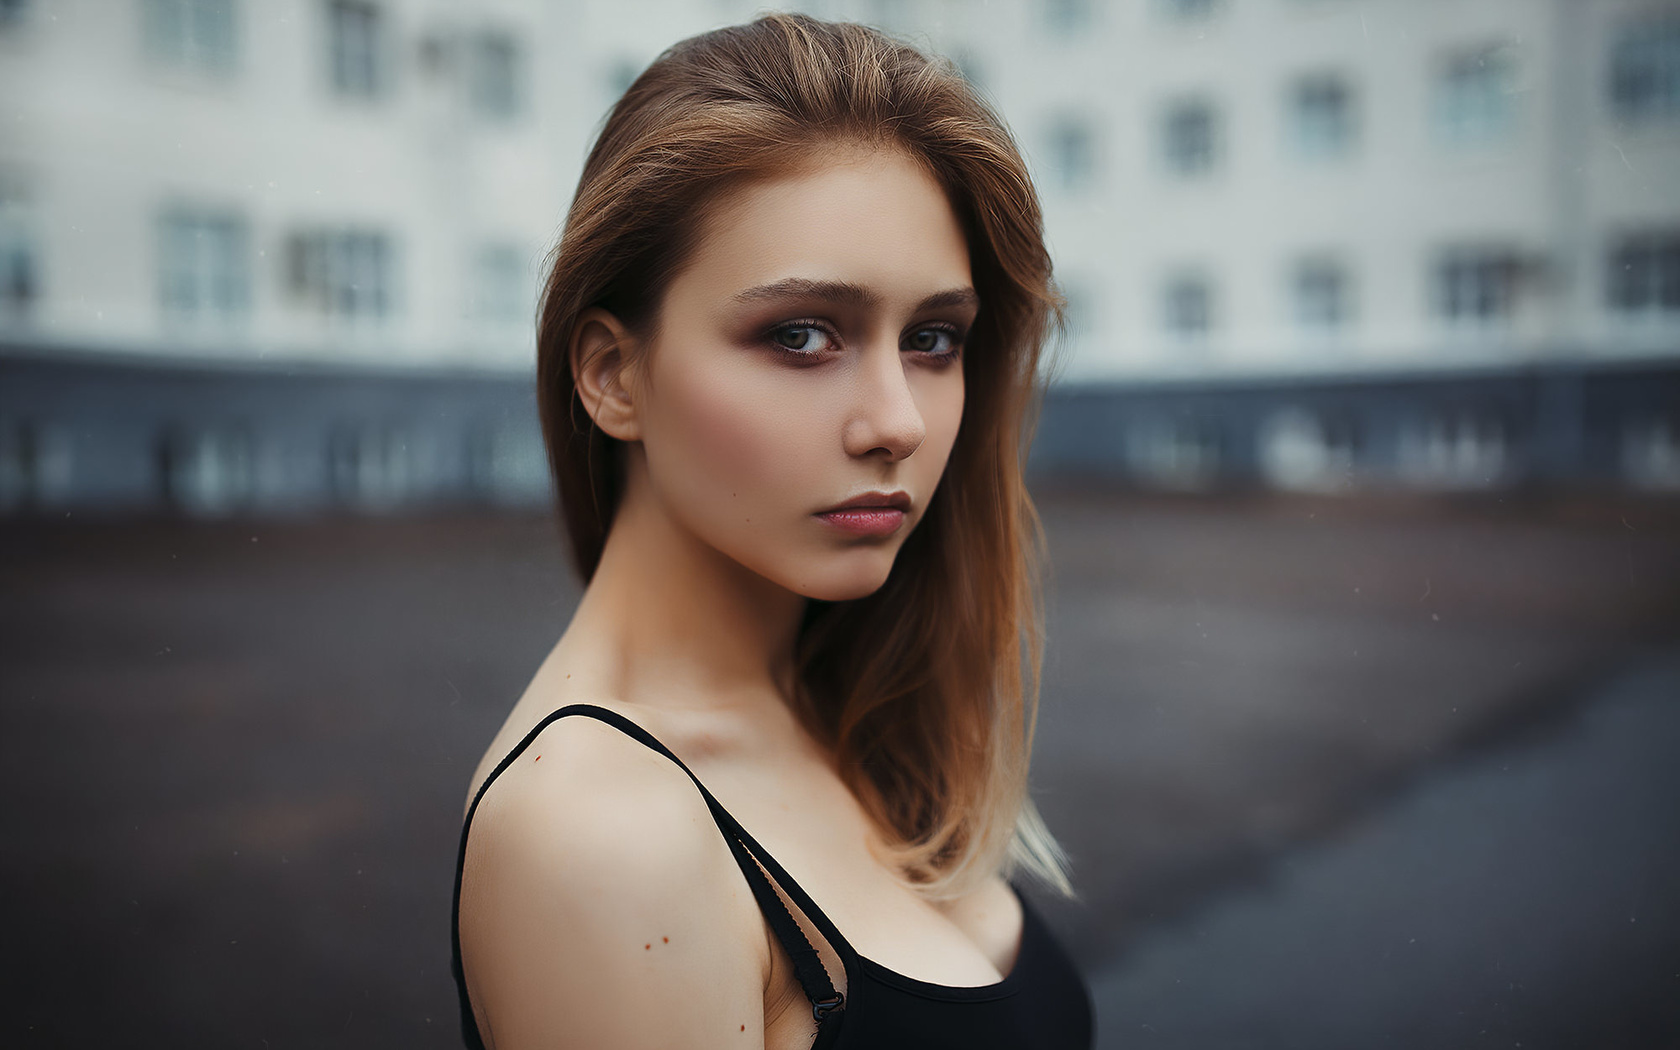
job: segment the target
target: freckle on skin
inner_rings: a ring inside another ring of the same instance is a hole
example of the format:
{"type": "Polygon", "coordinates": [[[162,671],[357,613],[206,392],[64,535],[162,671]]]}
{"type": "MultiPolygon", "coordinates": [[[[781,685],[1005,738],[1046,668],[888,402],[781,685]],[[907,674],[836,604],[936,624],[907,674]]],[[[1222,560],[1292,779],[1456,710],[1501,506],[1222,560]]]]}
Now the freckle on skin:
{"type": "Polygon", "coordinates": [[[650,950],[651,948],[651,943],[649,943],[644,945],[644,950],[650,950]]]}
{"type": "Polygon", "coordinates": [[[663,942],[665,943],[669,943],[669,940],[668,936],[662,938],[663,942]]]}

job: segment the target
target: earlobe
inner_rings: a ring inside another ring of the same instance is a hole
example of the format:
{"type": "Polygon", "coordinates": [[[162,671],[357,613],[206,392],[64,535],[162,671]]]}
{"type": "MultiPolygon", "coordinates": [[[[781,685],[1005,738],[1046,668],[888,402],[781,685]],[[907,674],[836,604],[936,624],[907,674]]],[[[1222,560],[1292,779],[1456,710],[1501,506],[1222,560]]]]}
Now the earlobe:
{"type": "Polygon", "coordinates": [[[630,362],[632,341],[629,332],[613,314],[598,307],[591,307],[580,314],[573,331],[570,354],[575,384],[581,400],[597,427],[610,436],[623,441],[640,440],[640,430],[633,390],[630,362]]]}

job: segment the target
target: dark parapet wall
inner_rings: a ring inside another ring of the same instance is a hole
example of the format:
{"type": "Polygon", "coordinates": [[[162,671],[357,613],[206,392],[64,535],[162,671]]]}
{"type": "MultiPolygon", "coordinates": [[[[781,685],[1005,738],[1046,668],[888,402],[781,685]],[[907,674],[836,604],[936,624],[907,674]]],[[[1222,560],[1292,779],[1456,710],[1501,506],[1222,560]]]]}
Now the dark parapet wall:
{"type": "Polygon", "coordinates": [[[0,349],[0,512],[47,513],[60,510],[135,511],[173,510],[196,516],[309,513],[330,510],[379,512],[453,505],[545,505],[550,492],[530,377],[462,372],[361,370],[307,365],[216,364],[0,349]]]}
{"type": "Polygon", "coordinates": [[[1496,370],[1388,373],[1354,376],[1201,380],[1056,387],[1047,394],[1030,464],[1038,476],[1096,477],[1142,489],[1213,491],[1258,488],[1321,492],[1397,490],[1452,492],[1528,490],[1591,490],[1680,495],[1680,360],[1635,363],[1526,365],[1496,370]]]}

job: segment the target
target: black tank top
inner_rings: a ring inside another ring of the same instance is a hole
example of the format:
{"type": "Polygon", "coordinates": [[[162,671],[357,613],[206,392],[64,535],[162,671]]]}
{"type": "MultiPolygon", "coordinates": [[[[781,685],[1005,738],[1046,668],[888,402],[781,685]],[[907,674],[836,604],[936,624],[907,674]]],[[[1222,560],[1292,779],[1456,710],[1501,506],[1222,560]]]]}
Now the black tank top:
{"type": "Polygon", "coordinates": [[[906,976],[858,954],[810,897],[719,803],[678,757],[640,726],[615,712],[593,705],[575,703],[545,716],[498,765],[476,793],[463,824],[456,870],[452,924],[453,972],[458,992],[464,1041],[469,1050],[485,1050],[469,998],[460,952],[459,913],[463,868],[472,818],[487,789],[551,722],[568,715],[587,715],[611,725],[678,764],[696,785],[733,853],[769,925],[787,953],[812,1009],[818,1032],[812,1050],[867,1047],[873,1050],[960,1048],[967,1050],[1088,1050],[1092,1043],[1092,1006],[1089,990],[1071,961],[1025,897],[1016,892],[1023,909],[1023,930],[1015,964],[1003,980],[984,986],[944,986],[906,976]],[[767,879],[766,872],[823,935],[842,960],[848,980],[844,997],[836,990],[820,958],[767,879]]]}

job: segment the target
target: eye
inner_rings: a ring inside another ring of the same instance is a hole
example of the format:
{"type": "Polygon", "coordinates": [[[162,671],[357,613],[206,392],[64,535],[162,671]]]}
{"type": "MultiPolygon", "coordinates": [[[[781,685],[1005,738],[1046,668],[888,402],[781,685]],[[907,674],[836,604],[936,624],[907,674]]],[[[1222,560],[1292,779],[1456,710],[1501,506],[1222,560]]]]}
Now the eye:
{"type": "Polygon", "coordinates": [[[795,323],[778,328],[769,333],[769,337],[774,345],[780,349],[800,354],[815,355],[831,347],[832,341],[827,331],[821,326],[810,323],[795,323]]]}
{"type": "Polygon", "coordinates": [[[962,345],[960,335],[953,327],[941,325],[921,328],[912,333],[905,341],[905,349],[937,358],[957,357],[962,345]]]}

